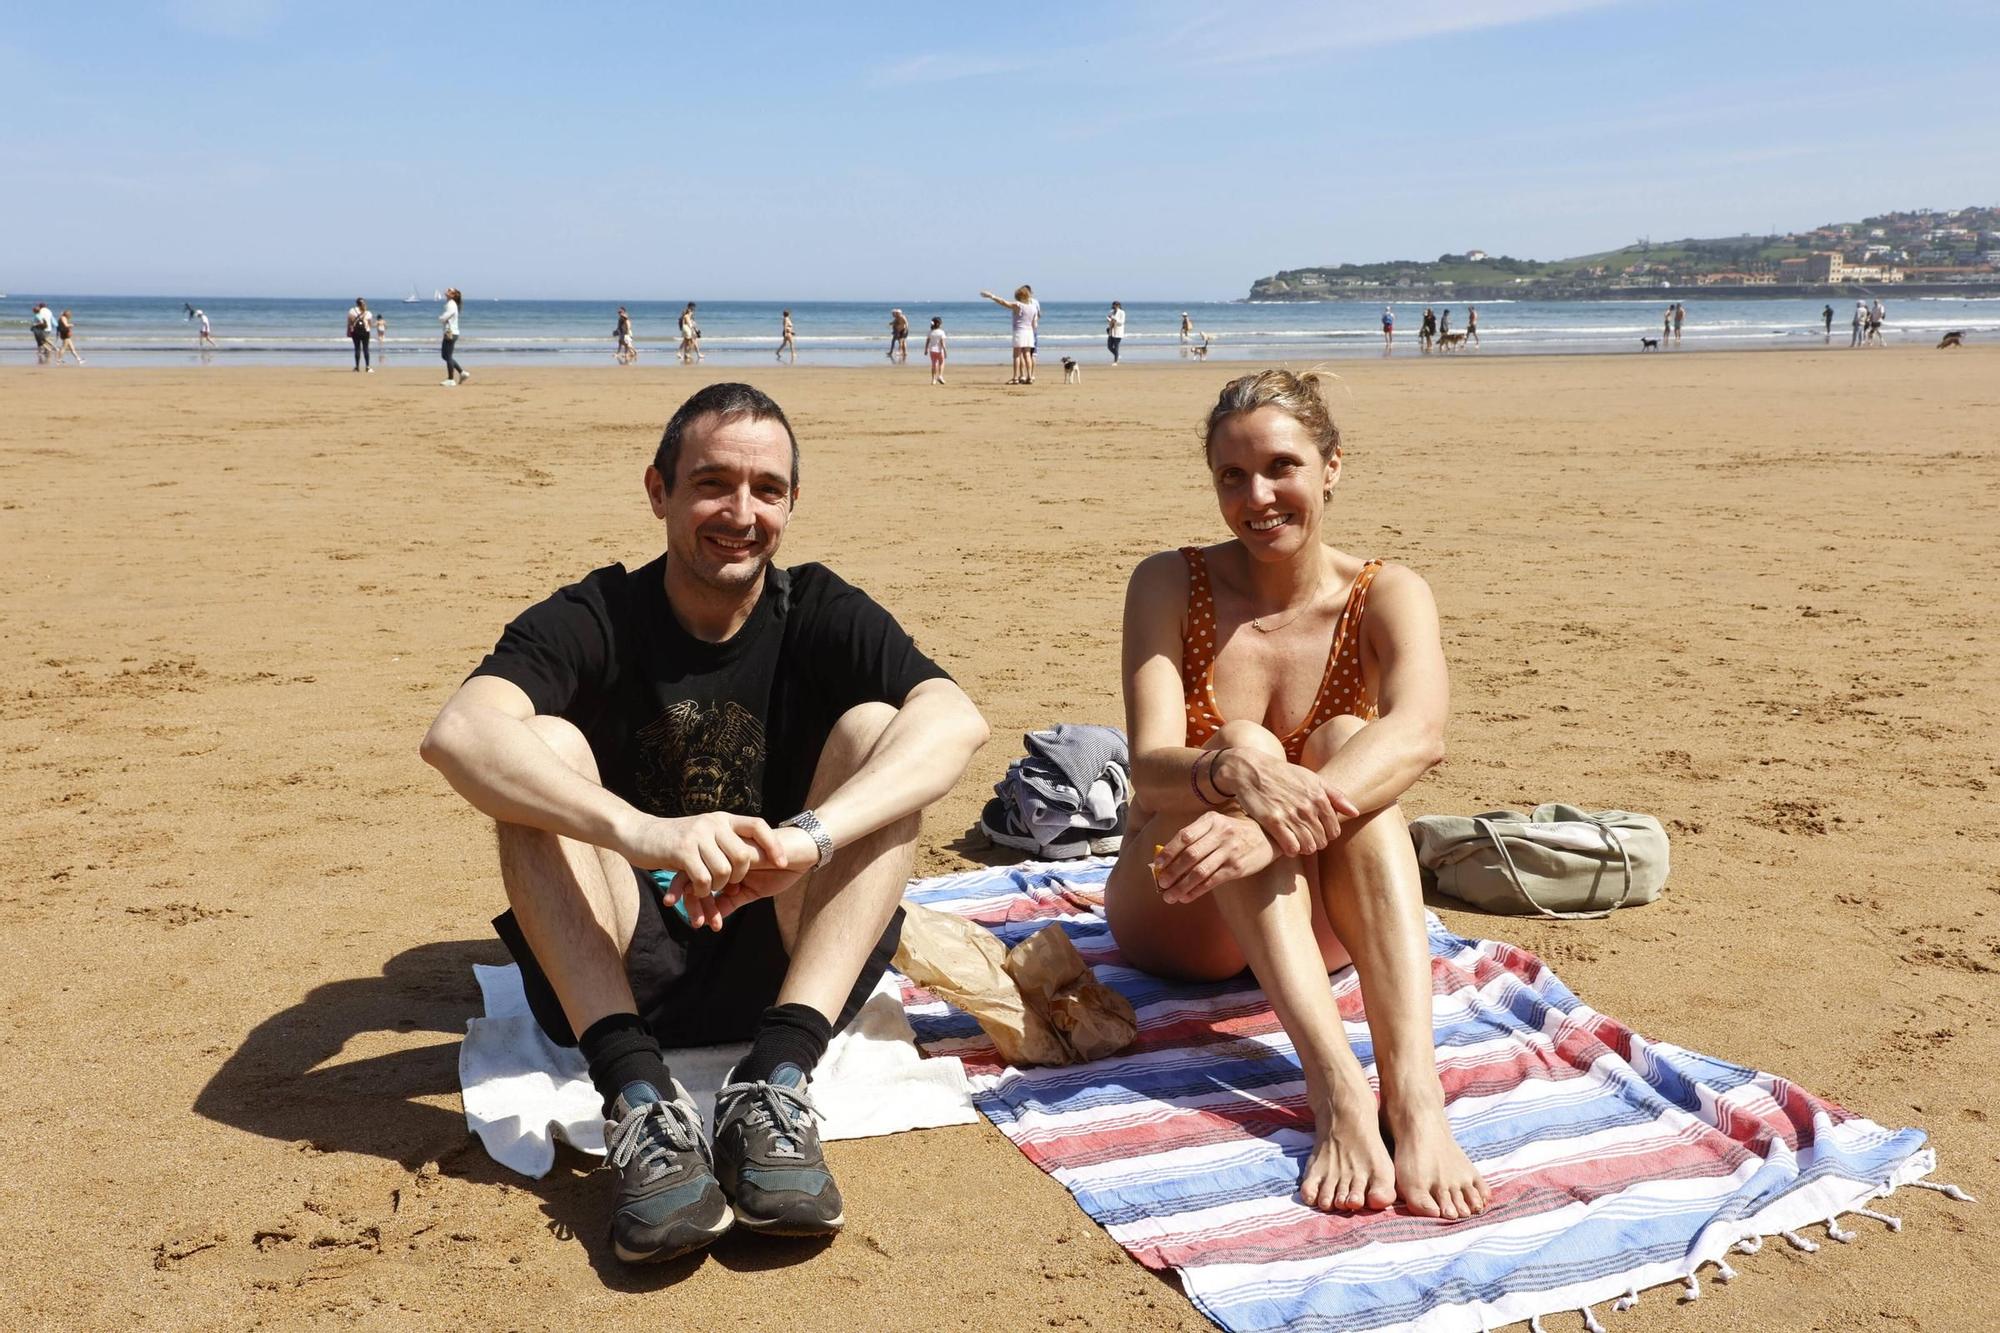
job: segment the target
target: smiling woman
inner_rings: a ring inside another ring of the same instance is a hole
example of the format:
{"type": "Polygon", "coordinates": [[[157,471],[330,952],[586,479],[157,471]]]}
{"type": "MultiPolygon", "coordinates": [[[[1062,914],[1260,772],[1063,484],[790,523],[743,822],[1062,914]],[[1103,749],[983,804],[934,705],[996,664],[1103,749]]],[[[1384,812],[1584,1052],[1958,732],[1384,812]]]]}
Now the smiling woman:
{"type": "Polygon", "coordinates": [[[1412,571],[1327,547],[1317,533],[1342,471],[1340,438],[1315,377],[1274,370],[1236,379],[1224,389],[1208,419],[1204,451],[1230,541],[1152,555],[1133,573],[1124,618],[1124,684],[1137,790],[1126,849],[1106,886],[1107,921],[1128,962],[1163,975],[1216,981],[1250,967],[1298,1049],[1317,1129],[1299,1193],[1308,1205],[1327,1210],[1379,1209],[1401,1200],[1419,1214],[1457,1219],[1485,1208],[1486,1185],[1451,1135],[1434,1060],[1430,969],[1417,866],[1397,798],[1440,759],[1449,688],[1430,588],[1412,571]],[[1380,1077],[1382,1110],[1344,1034],[1326,973],[1353,963],[1362,988],[1380,1077]]]}

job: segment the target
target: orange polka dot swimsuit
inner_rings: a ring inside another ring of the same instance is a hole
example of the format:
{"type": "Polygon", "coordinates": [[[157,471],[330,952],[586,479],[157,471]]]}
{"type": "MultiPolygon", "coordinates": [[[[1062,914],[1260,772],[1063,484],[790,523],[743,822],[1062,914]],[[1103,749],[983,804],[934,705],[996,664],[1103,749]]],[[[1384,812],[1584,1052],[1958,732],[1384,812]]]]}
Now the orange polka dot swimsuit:
{"type": "MultiPolygon", "coordinates": [[[[1304,721],[1280,740],[1290,761],[1300,763],[1306,742],[1316,729],[1338,715],[1349,714],[1372,721],[1377,715],[1376,702],[1361,670],[1359,629],[1371,583],[1384,562],[1368,561],[1358,574],[1336,626],[1319,690],[1304,721]]],[[[1186,546],[1180,550],[1189,567],[1189,606],[1182,637],[1182,665],[1188,746],[1201,747],[1225,724],[1214,697],[1212,676],[1217,653],[1215,608],[1203,550],[1186,546]]]]}

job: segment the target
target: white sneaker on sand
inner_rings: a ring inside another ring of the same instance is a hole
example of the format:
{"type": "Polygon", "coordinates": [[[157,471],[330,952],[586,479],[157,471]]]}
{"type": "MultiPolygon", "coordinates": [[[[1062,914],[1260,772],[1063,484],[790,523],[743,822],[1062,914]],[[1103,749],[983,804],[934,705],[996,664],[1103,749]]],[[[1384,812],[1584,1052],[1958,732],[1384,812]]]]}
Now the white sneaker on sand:
{"type": "Polygon", "coordinates": [[[470,377],[469,372],[465,372],[461,371],[458,378],[458,382],[462,384],[469,381],[470,377]]]}
{"type": "Polygon", "coordinates": [[[447,380],[440,382],[440,387],[457,387],[457,381],[448,378],[447,380]]]}

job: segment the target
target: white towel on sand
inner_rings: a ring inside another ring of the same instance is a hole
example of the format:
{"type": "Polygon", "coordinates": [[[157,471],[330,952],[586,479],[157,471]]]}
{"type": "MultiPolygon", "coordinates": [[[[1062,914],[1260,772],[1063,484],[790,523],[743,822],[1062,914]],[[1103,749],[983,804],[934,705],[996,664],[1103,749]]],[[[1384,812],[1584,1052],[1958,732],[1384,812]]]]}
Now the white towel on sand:
{"type": "MultiPolygon", "coordinates": [[[[557,1137],[588,1154],[604,1154],[602,1107],[580,1052],[551,1043],[528,1009],[517,966],[473,966],[484,1000],[485,1016],[469,1019],[459,1061],[466,1122],[495,1161],[532,1178],[544,1176],[554,1164],[557,1137]]],[[[888,973],[849,1027],[837,1035],[811,1078],[810,1095],[820,1111],[822,1140],[870,1137],[919,1128],[975,1122],[977,1117],[961,1062],[955,1057],[924,1059],[917,1050],[901,1004],[899,978],[888,973]]],[[[712,1126],[714,1097],[727,1073],[749,1048],[744,1043],[667,1051],[669,1068],[695,1098],[712,1126]]]]}

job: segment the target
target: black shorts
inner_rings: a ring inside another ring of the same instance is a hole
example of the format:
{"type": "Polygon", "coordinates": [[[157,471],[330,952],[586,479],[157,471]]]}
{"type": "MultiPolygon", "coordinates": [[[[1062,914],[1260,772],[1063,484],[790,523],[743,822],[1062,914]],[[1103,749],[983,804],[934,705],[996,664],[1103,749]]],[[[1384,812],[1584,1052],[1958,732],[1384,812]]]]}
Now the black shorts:
{"type": "MultiPolygon", "coordinates": [[[[774,1004],[790,962],[781,940],[772,899],[761,899],[732,914],[720,932],[694,928],[664,903],[648,877],[635,869],[641,903],[625,965],[640,1015],[664,1049],[750,1040],[763,1010],[774,1004]]],[[[559,1000],[509,910],[493,920],[493,927],[520,967],[527,1003],[543,1030],[559,1047],[578,1045],[559,1000]]],[[[851,1022],[888,968],[899,943],[904,914],[900,905],[863,967],[833,1027],[838,1032],[851,1022]]]]}

